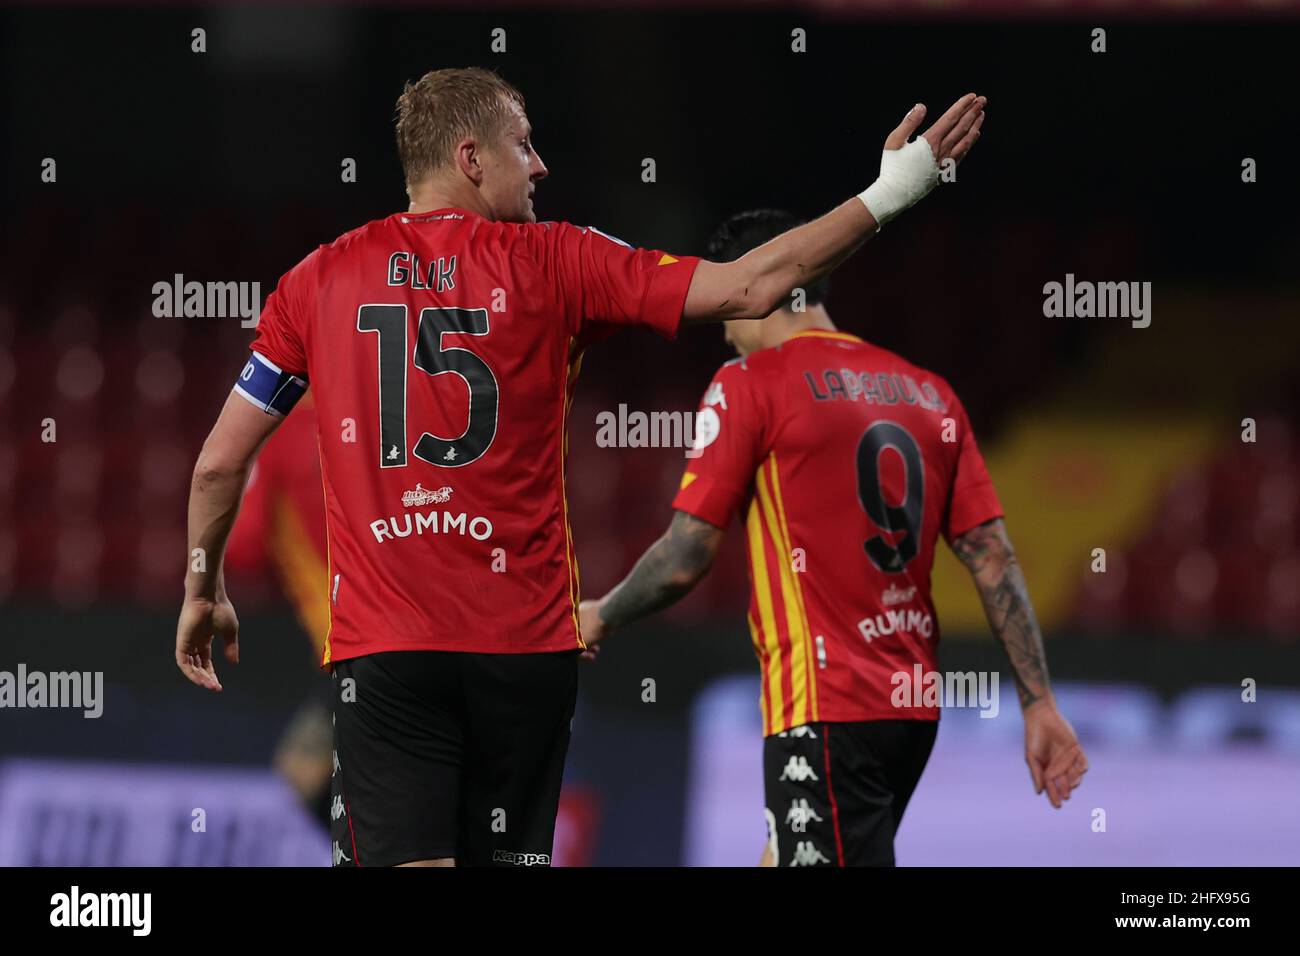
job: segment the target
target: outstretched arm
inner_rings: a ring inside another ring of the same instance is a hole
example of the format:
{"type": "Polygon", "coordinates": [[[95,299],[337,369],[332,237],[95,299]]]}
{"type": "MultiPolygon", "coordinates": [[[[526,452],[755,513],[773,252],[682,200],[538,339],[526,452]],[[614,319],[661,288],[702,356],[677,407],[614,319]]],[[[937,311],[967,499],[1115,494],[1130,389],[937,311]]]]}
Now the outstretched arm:
{"type": "Polygon", "coordinates": [[[971,573],[982,602],[989,625],[1006,652],[1015,679],[1025,723],[1026,758],[1037,794],[1046,789],[1053,806],[1059,808],[1080,782],[1089,765],[1072,728],[1058,710],[1050,685],[1041,633],[1022,572],[1001,518],[978,526],[952,541],[953,550],[971,573]]]}
{"type": "Polygon", "coordinates": [[[977,140],[987,99],[970,92],[960,99],[916,141],[907,142],[925,118],[925,107],[917,103],[885,142],[879,178],[868,189],[819,218],[790,230],[730,263],[698,262],[683,309],[682,323],[765,318],[795,289],[814,283],[831,272],[888,221],[924,197],[937,183],[942,164],[949,159],[959,163],[977,140]]]}
{"type": "Polygon", "coordinates": [[[581,602],[580,611],[581,627],[584,643],[592,647],[614,629],[668,607],[689,593],[710,569],[724,534],[722,530],[683,511],[675,511],[669,529],[643,554],[626,578],[601,599],[581,602]]]}

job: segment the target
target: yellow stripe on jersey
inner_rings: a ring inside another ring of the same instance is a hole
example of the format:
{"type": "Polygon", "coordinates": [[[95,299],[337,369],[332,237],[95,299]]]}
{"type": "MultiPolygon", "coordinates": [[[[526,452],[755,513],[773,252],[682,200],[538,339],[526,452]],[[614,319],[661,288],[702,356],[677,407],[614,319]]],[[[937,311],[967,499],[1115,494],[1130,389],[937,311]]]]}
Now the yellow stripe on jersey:
{"type": "Polygon", "coordinates": [[[790,338],[809,337],[815,337],[835,339],[845,341],[863,343],[862,339],[851,334],[837,331],[825,330],[814,330],[802,331],[794,334],[790,338]]]}
{"type": "Polygon", "coordinates": [[[333,614],[332,610],[333,598],[331,591],[329,574],[332,569],[331,546],[328,516],[328,496],[326,488],[322,452],[320,445],[320,438],[318,433],[318,454],[321,465],[321,473],[322,493],[326,518],[325,529],[326,548],[325,569],[328,623],[323,643],[322,668],[332,665],[332,650],[331,641],[333,621],[333,614]]]}
{"type": "Polygon", "coordinates": [[[767,464],[774,461],[770,456],[757,473],[756,488],[766,524],[775,545],[774,550],[778,556],[779,579],[787,633],[790,645],[791,685],[792,706],[791,717],[794,727],[812,720],[808,682],[809,675],[808,638],[806,626],[801,616],[791,564],[792,554],[788,543],[781,534],[770,486],[767,464]]]}
{"type": "Polygon", "coordinates": [[[573,398],[572,388],[580,374],[583,352],[575,350],[575,340],[571,338],[569,344],[570,351],[568,373],[563,389],[560,453],[561,479],[561,498],[565,532],[565,552],[569,581],[569,595],[571,603],[571,614],[577,646],[585,650],[586,646],[582,639],[578,610],[580,602],[580,577],[574,549],[567,502],[567,480],[568,420],[573,398]]]}
{"type": "Polygon", "coordinates": [[[776,731],[770,729],[777,724],[783,711],[782,662],[765,551],[765,536],[758,500],[751,501],[747,519],[747,531],[754,591],[759,613],[759,622],[762,639],[761,644],[768,657],[767,673],[763,676],[770,699],[768,715],[764,727],[765,736],[776,731]]]}
{"type": "Polygon", "coordinates": [[[283,582],[296,611],[299,622],[307,633],[316,651],[324,657],[331,616],[328,567],[324,563],[290,498],[280,494],[274,499],[270,543],[270,550],[280,570],[283,582]]]}
{"type": "MultiPolygon", "coordinates": [[[[811,636],[803,593],[801,573],[792,571],[792,579],[804,636],[805,659],[809,678],[809,703],[812,722],[820,721],[817,697],[816,669],[814,665],[814,652],[810,641],[811,636]]],[[[780,484],[777,460],[774,451],[770,457],[772,490],[778,516],[780,532],[787,553],[793,554],[792,541],[789,532],[780,484]]]]}
{"type": "MultiPolygon", "coordinates": [[[[770,717],[767,686],[768,682],[764,675],[760,689],[760,706],[763,731],[766,736],[769,725],[770,717]]],[[[747,620],[756,652],[759,656],[760,670],[762,666],[763,657],[762,653],[763,641],[761,632],[752,615],[747,613],[747,620]]]]}

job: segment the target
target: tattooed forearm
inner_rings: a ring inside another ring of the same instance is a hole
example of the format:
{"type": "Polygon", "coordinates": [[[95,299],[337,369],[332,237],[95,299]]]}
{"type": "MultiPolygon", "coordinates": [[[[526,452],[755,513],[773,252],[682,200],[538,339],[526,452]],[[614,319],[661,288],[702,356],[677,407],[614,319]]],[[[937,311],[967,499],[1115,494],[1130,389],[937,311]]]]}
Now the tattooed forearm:
{"type": "Polygon", "coordinates": [[[688,593],[709,570],[723,535],[721,529],[683,512],[677,511],[666,533],[646,551],[625,579],[602,601],[599,612],[601,620],[611,627],[618,627],[666,608],[688,593]]]}
{"type": "Polygon", "coordinates": [[[1050,695],[1050,686],[1041,634],[1021,570],[1001,518],[973,529],[953,542],[953,550],[971,572],[980,595],[990,627],[1006,651],[1016,683],[1022,709],[1050,695]]]}

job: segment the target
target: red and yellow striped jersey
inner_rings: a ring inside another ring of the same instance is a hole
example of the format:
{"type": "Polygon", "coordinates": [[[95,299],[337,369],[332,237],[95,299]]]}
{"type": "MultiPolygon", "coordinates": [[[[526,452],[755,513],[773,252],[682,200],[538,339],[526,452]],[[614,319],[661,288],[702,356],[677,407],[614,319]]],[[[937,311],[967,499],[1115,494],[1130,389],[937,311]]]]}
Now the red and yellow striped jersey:
{"type": "Polygon", "coordinates": [[[963,408],[945,380],[850,334],[821,330],[799,333],[781,345],[726,363],[705,392],[696,420],[696,441],[674,507],[724,529],[744,505],[752,590],[748,620],[761,671],[764,734],[771,735],[808,722],[886,719],[938,719],[938,707],[894,705],[895,674],[937,671],[938,626],[929,588],[937,536],[950,540],[1003,513],[963,408]]]}

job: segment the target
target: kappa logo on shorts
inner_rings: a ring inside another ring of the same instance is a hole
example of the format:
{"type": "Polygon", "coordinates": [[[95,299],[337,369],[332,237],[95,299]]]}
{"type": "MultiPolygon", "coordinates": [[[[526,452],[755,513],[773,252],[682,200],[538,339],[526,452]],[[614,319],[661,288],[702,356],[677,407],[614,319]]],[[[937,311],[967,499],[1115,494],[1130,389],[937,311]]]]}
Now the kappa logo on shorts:
{"type": "Polygon", "coordinates": [[[818,739],[811,725],[804,724],[790,729],[791,730],[779,732],[778,736],[782,738],[792,737],[795,738],[805,738],[818,739]]]}
{"type": "Polygon", "coordinates": [[[806,798],[793,799],[784,821],[789,824],[793,833],[804,833],[807,829],[807,825],[810,821],[817,822],[824,822],[822,817],[810,806],[806,798]]]}
{"type": "Polygon", "coordinates": [[[341,796],[335,795],[331,806],[330,819],[336,821],[346,814],[344,802],[341,796]]]}
{"type": "Polygon", "coordinates": [[[830,860],[822,854],[812,841],[799,841],[796,845],[793,856],[789,866],[813,866],[824,863],[828,864],[830,860]]]}
{"type": "Polygon", "coordinates": [[[496,862],[506,863],[518,866],[529,866],[540,865],[549,866],[551,861],[549,854],[533,853],[519,853],[501,850],[494,850],[492,860],[496,862]]]}
{"type": "Polygon", "coordinates": [[[338,866],[343,862],[352,862],[351,858],[344,854],[337,842],[333,842],[332,846],[333,860],[333,865],[338,866]]]}
{"type": "Polygon", "coordinates": [[[779,781],[805,782],[810,780],[816,782],[820,780],[804,756],[791,756],[782,771],[779,781]]]}

